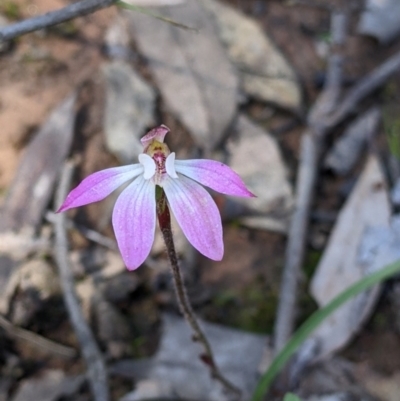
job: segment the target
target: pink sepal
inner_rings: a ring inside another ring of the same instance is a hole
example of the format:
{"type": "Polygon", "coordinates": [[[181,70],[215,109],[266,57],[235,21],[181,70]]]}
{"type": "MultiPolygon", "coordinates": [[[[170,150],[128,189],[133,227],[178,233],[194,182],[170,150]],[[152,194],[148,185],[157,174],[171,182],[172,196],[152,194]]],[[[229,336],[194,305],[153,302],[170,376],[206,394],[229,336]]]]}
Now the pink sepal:
{"type": "Polygon", "coordinates": [[[223,194],[244,197],[256,197],[246,187],[239,175],[226,165],[218,161],[201,159],[195,159],[191,160],[175,160],[175,166],[176,172],[184,175],[214,190],[223,194]]]}
{"type": "Polygon", "coordinates": [[[181,227],[183,232],[190,242],[197,250],[210,259],[218,261],[222,259],[224,250],[222,234],[222,227],[221,218],[217,207],[210,195],[205,189],[195,182],[188,178],[182,176],[176,179],[170,179],[166,180],[163,186],[166,195],[171,209],[178,223],[181,227]]]}
{"type": "Polygon", "coordinates": [[[145,260],[149,254],[154,240],[156,221],[156,212],[155,185],[152,180],[145,180],[141,175],[124,190],[118,198],[113,211],[112,222],[119,249],[126,265],[129,270],[133,270],[139,267],[145,260]]]}
{"type": "Polygon", "coordinates": [[[102,200],[121,185],[137,176],[143,172],[143,167],[139,164],[125,166],[106,169],[90,175],[83,180],[77,187],[70,192],[64,202],[57,211],[57,213],[65,211],[69,209],[81,206],[102,200]]]}

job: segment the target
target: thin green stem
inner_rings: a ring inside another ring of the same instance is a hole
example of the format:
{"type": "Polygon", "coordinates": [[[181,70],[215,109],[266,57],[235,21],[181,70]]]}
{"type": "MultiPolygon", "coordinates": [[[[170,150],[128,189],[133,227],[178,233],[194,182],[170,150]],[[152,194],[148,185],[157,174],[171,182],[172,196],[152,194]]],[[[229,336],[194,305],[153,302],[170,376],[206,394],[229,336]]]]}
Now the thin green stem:
{"type": "Polygon", "coordinates": [[[265,395],[269,389],[273,381],[289,359],[295,352],[298,348],[323,321],[332,313],[346,302],[355,296],[388,278],[400,272],[400,261],[398,261],[362,279],[338,295],[328,304],[314,313],[304,322],[285,346],[274,359],[269,368],[261,378],[253,394],[252,401],[262,401],[265,395]]]}
{"type": "Polygon", "coordinates": [[[193,340],[202,344],[204,351],[200,356],[201,359],[210,369],[212,377],[221,383],[225,389],[229,390],[239,396],[242,392],[227,379],[223,375],[216,364],[211,346],[208,340],[199,324],[188,297],[179,265],[177,255],[175,249],[171,227],[170,212],[166,200],[164,192],[157,195],[157,213],[160,227],[166,247],[172,270],[176,294],[179,306],[182,314],[194,332],[193,340]]]}

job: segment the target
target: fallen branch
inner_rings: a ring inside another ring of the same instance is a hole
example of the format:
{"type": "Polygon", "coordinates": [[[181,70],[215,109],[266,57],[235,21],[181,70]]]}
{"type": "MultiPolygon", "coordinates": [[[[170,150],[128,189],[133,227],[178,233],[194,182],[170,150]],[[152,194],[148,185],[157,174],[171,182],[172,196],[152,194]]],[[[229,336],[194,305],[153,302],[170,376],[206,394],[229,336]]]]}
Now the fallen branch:
{"type": "Polygon", "coordinates": [[[77,353],[73,348],[59,344],[44,337],[38,334],[13,325],[12,323],[2,316],[0,314],[0,326],[10,335],[15,337],[26,341],[51,353],[56,354],[65,358],[74,358],[77,353]]]}
{"type": "MultiPolygon", "coordinates": [[[[65,304],[70,318],[80,344],[88,369],[88,377],[93,395],[94,401],[109,401],[109,394],[107,370],[100,350],[97,345],[96,341],[90,328],[84,318],[81,311],[74,285],[73,276],[68,261],[68,246],[65,227],[66,221],[66,215],[62,213],[58,214],[55,222],[56,242],[56,258],[65,304]]],[[[56,204],[60,205],[67,195],[70,185],[74,164],[70,162],[64,166],[56,197],[56,204]]]]}
{"type": "Polygon", "coordinates": [[[326,121],[326,130],[331,129],[339,124],[352,113],[355,112],[361,101],[366,97],[382,86],[393,74],[399,71],[400,67],[400,52],[397,52],[390,58],[359,81],[347,94],[337,109],[326,121]]]}
{"type": "Polygon", "coordinates": [[[10,40],[21,35],[45,28],[82,16],[92,13],[100,9],[108,7],[116,3],[118,0],[82,0],[82,1],[69,5],[59,10],[49,12],[43,15],[24,20],[4,27],[0,29],[0,42],[10,40]]]}

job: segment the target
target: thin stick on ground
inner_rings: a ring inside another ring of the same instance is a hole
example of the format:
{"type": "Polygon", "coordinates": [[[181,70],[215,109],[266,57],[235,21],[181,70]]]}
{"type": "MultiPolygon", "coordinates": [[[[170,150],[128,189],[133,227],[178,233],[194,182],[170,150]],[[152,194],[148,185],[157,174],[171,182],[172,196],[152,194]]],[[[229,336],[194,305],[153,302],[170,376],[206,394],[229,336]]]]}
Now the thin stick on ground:
{"type": "Polygon", "coordinates": [[[100,9],[108,7],[116,3],[119,0],[82,0],[82,1],[69,5],[59,10],[52,11],[45,14],[18,22],[4,27],[0,29],[0,42],[10,40],[19,36],[38,30],[50,27],[60,23],[68,21],[72,19],[92,13],[100,9]]]}
{"type": "Polygon", "coordinates": [[[331,129],[339,124],[352,113],[355,112],[361,101],[385,84],[385,83],[392,75],[400,70],[400,52],[397,52],[378,67],[368,74],[362,79],[350,90],[342,101],[337,109],[326,121],[326,129],[331,129]]]}
{"type": "Polygon", "coordinates": [[[171,265],[176,294],[179,306],[182,314],[192,329],[194,333],[193,339],[201,344],[204,349],[204,353],[200,356],[202,360],[210,369],[212,377],[223,385],[225,389],[229,390],[240,397],[241,391],[228,380],[224,376],[219,369],[215,361],[211,346],[208,340],[200,326],[193,310],[186,292],[183,278],[181,273],[173,239],[169,209],[166,203],[164,192],[157,203],[157,212],[159,223],[171,265]]]}
{"type": "MultiPolygon", "coordinates": [[[[81,311],[74,285],[74,282],[68,260],[68,244],[65,226],[66,224],[66,217],[64,213],[58,214],[55,222],[56,242],[56,259],[65,303],[67,310],[81,347],[82,353],[86,362],[88,371],[88,377],[92,392],[94,401],[109,401],[109,392],[107,371],[103,357],[90,328],[85,320],[81,311]]],[[[57,190],[56,201],[57,205],[61,204],[68,192],[74,167],[73,162],[68,162],[65,166],[63,170],[60,183],[57,190]]]]}
{"type": "Polygon", "coordinates": [[[317,175],[319,161],[323,140],[327,132],[324,120],[333,110],[339,100],[342,77],[342,67],[343,61],[340,49],[344,41],[347,22],[347,16],[339,11],[332,14],[331,27],[335,50],[330,56],[326,84],[324,89],[310,113],[308,120],[309,128],[302,138],[299,167],[296,188],[295,210],[292,216],[288,237],[277,315],[274,331],[274,353],[278,353],[288,341],[293,331],[295,322],[297,298],[297,291],[301,268],[304,256],[309,217],[317,175]]]}

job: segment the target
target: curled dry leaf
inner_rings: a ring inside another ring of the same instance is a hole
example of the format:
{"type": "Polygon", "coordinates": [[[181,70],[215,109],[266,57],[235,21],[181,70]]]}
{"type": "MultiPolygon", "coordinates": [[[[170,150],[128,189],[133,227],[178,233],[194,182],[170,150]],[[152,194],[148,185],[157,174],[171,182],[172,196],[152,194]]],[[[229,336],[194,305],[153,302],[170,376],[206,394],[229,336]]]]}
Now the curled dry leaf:
{"type": "Polygon", "coordinates": [[[220,141],[236,112],[237,100],[238,79],[233,68],[217,35],[215,25],[201,2],[194,0],[187,0],[184,4],[176,6],[160,8],[157,13],[196,29],[198,32],[182,29],[149,16],[137,13],[127,12],[134,39],[147,61],[167,108],[182,122],[193,136],[198,145],[208,150],[213,149],[220,141]]]}
{"type": "MultiPolygon", "coordinates": [[[[368,228],[377,227],[389,228],[390,210],[387,187],[383,173],[376,157],[370,154],[366,165],[352,193],[340,213],[321,261],[318,266],[311,284],[311,293],[320,306],[324,306],[337,295],[369,273],[369,265],[359,260],[358,254],[362,241],[363,235],[368,228]]],[[[359,329],[361,325],[369,314],[378,296],[378,287],[355,298],[348,302],[327,318],[313,335],[320,340],[320,351],[318,356],[322,357],[343,347],[359,329]]]]}

